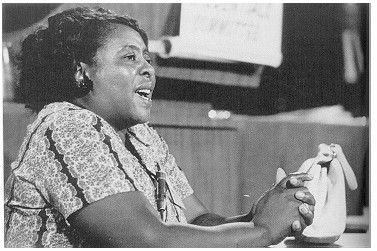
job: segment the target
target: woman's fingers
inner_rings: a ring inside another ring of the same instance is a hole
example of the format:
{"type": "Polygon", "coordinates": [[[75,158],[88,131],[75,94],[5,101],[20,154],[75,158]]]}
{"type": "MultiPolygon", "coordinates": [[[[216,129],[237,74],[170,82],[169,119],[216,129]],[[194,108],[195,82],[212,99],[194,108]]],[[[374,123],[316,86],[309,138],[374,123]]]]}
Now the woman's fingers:
{"type": "Polygon", "coordinates": [[[309,205],[305,203],[302,203],[298,208],[299,211],[302,217],[301,220],[296,220],[292,223],[291,227],[294,233],[292,234],[295,235],[300,234],[305,228],[313,223],[314,215],[314,206],[309,205]]]}
{"type": "Polygon", "coordinates": [[[313,195],[309,192],[308,191],[304,191],[300,190],[295,193],[295,198],[303,202],[308,204],[309,205],[313,205],[313,207],[316,203],[316,201],[313,195]]]}
{"type": "Polygon", "coordinates": [[[281,185],[286,188],[293,188],[302,187],[305,185],[305,181],[309,181],[313,179],[313,176],[307,173],[301,173],[297,174],[291,174],[286,177],[283,181],[281,185]]]}
{"type": "Polygon", "coordinates": [[[311,211],[311,209],[309,205],[305,203],[304,203],[299,206],[299,211],[303,218],[307,226],[313,224],[314,214],[312,210],[314,210],[314,206],[311,211]]]}
{"type": "Polygon", "coordinates": [[[295,232],[301,232],[302,229],[301,224],[299,220],[297,220],[293,222],[292,225],[292,230],[295,232]]]}

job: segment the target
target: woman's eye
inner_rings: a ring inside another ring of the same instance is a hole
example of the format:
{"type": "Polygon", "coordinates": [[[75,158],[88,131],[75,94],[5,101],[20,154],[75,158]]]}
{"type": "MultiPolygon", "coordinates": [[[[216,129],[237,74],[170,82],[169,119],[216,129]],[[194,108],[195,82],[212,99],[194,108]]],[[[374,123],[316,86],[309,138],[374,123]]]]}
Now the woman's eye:
{"type": "Polygon", "coordinates": [[[136,56],[132,54],[133,55],[126,55],[125,58],[130,59],[128,60],[135,61],[136,60],[136,56]]]}

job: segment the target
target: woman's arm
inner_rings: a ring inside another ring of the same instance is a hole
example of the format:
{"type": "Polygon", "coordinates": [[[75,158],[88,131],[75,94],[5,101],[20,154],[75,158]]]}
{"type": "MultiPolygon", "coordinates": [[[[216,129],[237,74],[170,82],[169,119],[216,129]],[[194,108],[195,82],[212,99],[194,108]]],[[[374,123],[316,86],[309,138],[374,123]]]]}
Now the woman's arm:
{"type": "Polygon", "coordinates": [[[195,195],[194,193],[183,200],[184,204],[186,208],[184,211],[186,218],[188,222],[195,225],[206,226],[212,226],[236,222],[250,222],[252,218],[250,214],[239,215],[235,216],[227,217],[212,213],[210,213],[207,209],[195,195]]]}
{"type": "MultiPolygon", "coordinates": [[[[194,193],[183,200],[186,208],[185,213],[186,217],[191,224],[205,226],[212,226],[235,222],[250,222],[253,218],[258,205],[270,191],[267,191],[253,206],[251,210],[248,214],[226,217],[211,213],[205,207],[197,198],[194,193]]],[[[286,175],[284,171],[278,169],[277,175],[275,183],[283,189],[289,187],[294,188],[304,187],[304,181],[313,179],[306,173],[294,174],[286,175]]],[[[311,194],[305,189],[294,195],[297,200],[307,204],[309,208],[309,212],[301,212],[301,214],[304,219],[305,225],[310,225],[313,219],[315,200],[312,194],[311,194]]],[[[295,229],[295,225],[292,223],[293,230],[302,231],[302,227],[295,229]]],[[[275,186],[269,190],[271,190],[277,186],[275,186]]]]}
{"type": "Polygon", "coordinates": [[[141,192],[127,192],[110,196],[95,202],[82,209],[70,220],[71,224],[83,234],[90,244],[97,247],[238,247],[236,246],[253,247],[267,246],[271,244],[270,236],[266,228],[262,227],[254,227],[252,223],[234,223],[222,225],[214,227],[204,227],[187,224],[176,224],[170,223],[166,224],[161,221],[156,211],[152,207],[149,202],[141,192]]]}
{"type": "Polygon", "coordinates": [[[73,226],[91,242],[93,246],[102,247],[257,247],[277,244],[292,233],[291,225],[293,221],[301,218],[298,208],[302,203],[294,197],[299,188],[291,189],[285,189],[279,187],[273,189],[263,201],[263,210],[258,210],[258,214],[255,220],[255,225],[251,222],[243,222],[231,223],[210,227],[197,226],[192,224],[163,223],[158,215],[149,202],[141,192],[128,192],[112,195],[92,203],[78,212],[70,221],[73,226]]]}

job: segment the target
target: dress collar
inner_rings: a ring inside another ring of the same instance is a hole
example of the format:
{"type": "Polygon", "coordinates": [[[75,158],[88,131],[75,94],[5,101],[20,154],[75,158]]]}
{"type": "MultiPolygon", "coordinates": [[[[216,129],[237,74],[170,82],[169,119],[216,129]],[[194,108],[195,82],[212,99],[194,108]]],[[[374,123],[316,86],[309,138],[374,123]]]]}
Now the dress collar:
{"type": "Polygon", "coordinates": [[[124,131],[136,139],[143,144],[147,146],[150,146],[152,143],[151,133],[149,128],[147,124],[140,124],[133,126],[125,130],[124,131]]]}
{"type": "MultiPolygon", "coordinates": [[[[150,146],[152,142],[151,135],[151,133],[147,124],[139,124],[118,132],[118,134],[121,138],[124,143],[124,138],[126,133],[133,137],[142,143],[147,146],[150,146]]],[[[83,108],[68,102],[64,101],[65,102],[57,102],[51,103],[47,105],[42,109],[38,115],[42,117],[61,110],[76,109],[85,109],[83,108]]]]}
{"type": "Polygon", "coordinates": [[[38,116],[43,117],[50,114],[61,110],[76,109],[82,109],[82,108],[71,103],[64,101],[62,102],[56,102],[45,105],[43,109],[38,113],[38,116]]]}

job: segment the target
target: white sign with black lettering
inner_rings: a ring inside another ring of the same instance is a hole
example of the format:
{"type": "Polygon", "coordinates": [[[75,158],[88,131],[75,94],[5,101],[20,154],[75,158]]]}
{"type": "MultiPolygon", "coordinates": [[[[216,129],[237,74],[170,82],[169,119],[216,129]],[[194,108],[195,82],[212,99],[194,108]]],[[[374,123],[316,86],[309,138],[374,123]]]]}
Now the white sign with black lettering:
{"type": "Polygon", "coordinates": [[[181,18],[179,39],[175,40],[172,45],[176,42],[176,48],[171,48],[178,53],[187,53],[192,56],[195,55],[199,58],[212,58],[222,60],[238,61],[278,67],[281,63],[282,59],[281,47],[282,33],[282,25],[283,3],[237,3],[233,4],[227,3],[218,3],[194,4],[182,3],[181,18]]]}

